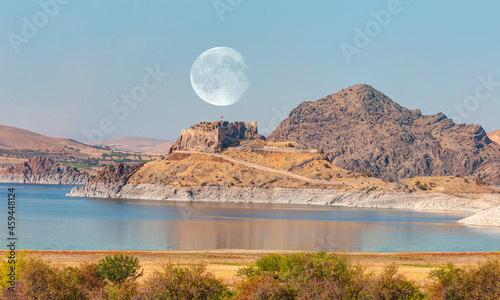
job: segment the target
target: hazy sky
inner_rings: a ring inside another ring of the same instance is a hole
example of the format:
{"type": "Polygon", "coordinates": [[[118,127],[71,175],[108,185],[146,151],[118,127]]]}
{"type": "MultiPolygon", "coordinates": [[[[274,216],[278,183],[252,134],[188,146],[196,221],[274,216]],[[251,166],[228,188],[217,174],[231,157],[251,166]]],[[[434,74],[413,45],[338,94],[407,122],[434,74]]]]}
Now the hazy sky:
{"type": "Polygon", "coordinates": [[[218,120],[223,115],[226,120],[258,121],[261,132],[268,134],[299,102],[316,100],[354,84],[368,83],[409,109],[420,108],[426,114],[444,112],[462,122],[481,124],[489,132],[500,128],[500,17],[500,2],[492,1],[367,0],[363,1],[218,0],[136,1],[69,0],[14,1],[0,0],[0,124],[15,126],[52,136],[86,140],[83,131],[91,132],[102,125],[106,132],[101,131],[104,139],[126,136],[142,136],[175,140],[180,130],[200,121],[218,120]],[[250,87],[238,103],[225,107],[213,106],[202,101],[192,89],[189,78],[190,69],[196,58],[207,49],[219,46],[234,48],[243,55],[250,71],[250,87]],[[134,103],[133,108],[119,112],[121,97],[144,85],[145,76],[150,89],[142,102],[134,103]],[[156,73],[158,81],[152,81],[151,73],[156,73]]]}

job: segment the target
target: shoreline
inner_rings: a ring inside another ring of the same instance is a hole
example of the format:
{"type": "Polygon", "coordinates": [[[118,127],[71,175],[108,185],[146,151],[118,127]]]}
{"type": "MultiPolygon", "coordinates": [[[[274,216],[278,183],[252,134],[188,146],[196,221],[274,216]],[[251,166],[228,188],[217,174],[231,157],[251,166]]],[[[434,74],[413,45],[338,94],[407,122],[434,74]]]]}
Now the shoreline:
{"type": "Polygon", "coordinates": [[[461,224],[483,226],[500,226],[500,215],[491,213],[484,213],[500,207],[500,193],[468,193],[408,192],[357,190],[341,190],[302,188],[277,188],[208,186],[202,187],[179,187],[163,185],[145,184],[124,184],[89,183],[83,187],[75,187],[65,196],[74,197],[103,198],[191,202],[247,203],[278,204],[289,204],[367,208],[396,209],[431,212],[467,212],[479,214],[486,214],[486,217],[477,218],[470,218],[476,215],[460,220],[461,224]]]}

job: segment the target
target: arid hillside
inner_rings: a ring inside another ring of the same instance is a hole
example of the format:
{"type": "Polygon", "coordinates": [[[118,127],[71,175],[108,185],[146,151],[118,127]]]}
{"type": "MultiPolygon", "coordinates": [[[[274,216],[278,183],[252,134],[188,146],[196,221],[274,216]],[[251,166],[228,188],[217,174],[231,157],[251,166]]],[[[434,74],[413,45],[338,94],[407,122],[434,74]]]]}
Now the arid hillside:
{"type": "Polygon", "coordinates": [[[50,137],[26,130],[14,127],[0,125],[0,150],[4,153],[10,151],[17,151],[21,152],[23,149],[25,152],[34,151],[38,151],[48,153],[70,155],[77,157],[97,157],[110,151],[86,145],[73,140],[61,138],[56,138],[50,137]]]}
{"type": "Polygon", "coordinates": [[[24,163],[36,156],[48,158],[72,167],[77,167],[82,170],[91,168],[90,172],[98,170],[104,165],[112,164],[117,161],[127,161],[131,162],[149,159],[150,160],[160,157],[160,155],[144,155],[140,158],[140,153],[135,153],[116,150],[109,148],[84,144],[70,139],[50,137],[26,130],[14,127],[0,125],[0,173],[7,170],[10,167],[14,167],[20,163],[24,163]]]}
{"type": "Polygon", "coordinates": [[[230,148],[219,154],[184,151],[177,151],[161,159],[140,165],[130,166],[123,164],[109,166],[90,179],[90,182],[116,183],[121,185],[130,184],[148,184],[198,188],[203,186],[226,187],[302,188],[310,188],[346,190],[370,190],[387,191],[396,190],[409,192],[484,193],[497,193],[495,189],[458,177],[428,177],[404,179],[398,183],[371,177],[371,173],[359,173],[343,169],[334,165],[326,159],[326,155],[317,153],[281,151],[277,147],[273,150],[261,150],[249,149],[241,150],[230,148]]]}
{"type": "Polygon", "coordinates": [[[494,186],[500,186],[500,145],[491,141],[482,127],[477,125],[456,124],[441,113],[433,115],[422,115],[420,110],[410,110],[401,106],[380,92],[367,85],[356,85],[314,102],[304,102],[290,112],[289,116],[268,136],[268,140],[276,142],[293,141],[324,152],[333,164],[348,170],[359,172],[371,172],[374,176],[389,180],[395,180],[419,176],[452,176],[459,175],[471,181],[485,182],[494,186]]]}

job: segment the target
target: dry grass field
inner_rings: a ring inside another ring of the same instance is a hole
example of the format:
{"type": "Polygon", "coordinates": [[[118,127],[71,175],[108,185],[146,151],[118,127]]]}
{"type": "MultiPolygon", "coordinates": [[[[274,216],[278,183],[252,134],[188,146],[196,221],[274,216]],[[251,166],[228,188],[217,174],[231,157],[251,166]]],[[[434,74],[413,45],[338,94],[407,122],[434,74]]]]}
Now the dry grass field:
{"type": "MultiPolygon", "coordinates": [[[[255,260],[270,253],[279,253],[284,254],[293,252],[287,251],[235,250],[213,250],[211,251],[30,251],[31,255],[38,256],[56,266],[76,266],[85,262],[95,262],[107,255],[113,255],[117,253],[122,253],[136,257],[140,260],[144,273],[142,280],[147,278],[163,265],[169,262],[184,265],[199,263],[207,264],[207,269],[218,278],[222,279],[229,285],[234,287],[240,279],[236,275],[238,270],[242,267],[253,264],[255,260]]],[[[471,267],[478,263],[500,258],[500,252],[476,253],[379,253],[357,252],[339,252],[338,254],[347,256],[351,262],[362,265],[369,272],[376,274],[380,273],[384,267],[394,263],[398,268],[400,273],[404,274],[407,278],[416,282],[420,287],[425,288],[429,283],[428,275],[430,271],[448,263],[461,267],[471,267]]],[[[1,251],[1,255],[5,257],[5,251],[1,251]]]]}

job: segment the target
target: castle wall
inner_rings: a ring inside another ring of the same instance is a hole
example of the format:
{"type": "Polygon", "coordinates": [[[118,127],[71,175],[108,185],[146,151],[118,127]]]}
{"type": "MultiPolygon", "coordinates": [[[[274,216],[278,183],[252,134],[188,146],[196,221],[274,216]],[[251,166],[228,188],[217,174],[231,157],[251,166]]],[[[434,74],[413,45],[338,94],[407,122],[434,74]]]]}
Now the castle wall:
{"type": "Polygon", "coordinates": [[[186,150],[210,152],[220,152],[229,145],[239,140],[254,139],[266,139],[257,133],[257,122],[254,121],[250,123],[238,122],[230,123],[226,121],[218,121],[214,122],[204,122],[190,126],[190,129],[183,129],[180,136],[175,144],[172,146],[171,151],[180,150],[186,150]]]}

